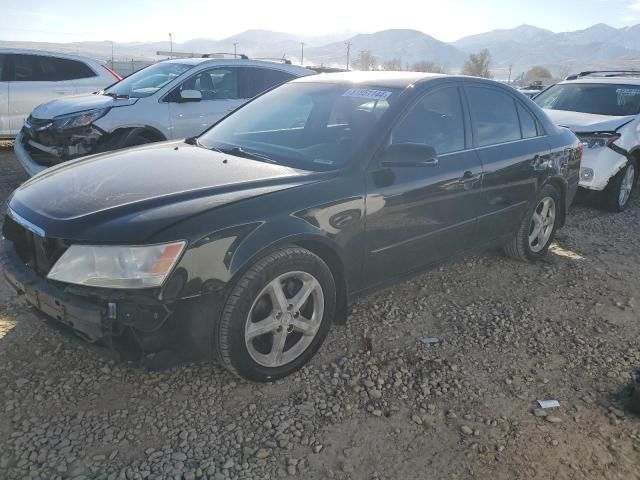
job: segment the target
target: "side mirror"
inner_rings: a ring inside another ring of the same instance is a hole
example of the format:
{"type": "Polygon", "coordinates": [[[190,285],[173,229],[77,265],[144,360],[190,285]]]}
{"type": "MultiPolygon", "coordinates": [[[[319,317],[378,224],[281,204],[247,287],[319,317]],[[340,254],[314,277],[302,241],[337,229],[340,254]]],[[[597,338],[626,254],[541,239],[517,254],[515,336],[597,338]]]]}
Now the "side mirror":
{"type": "Polygon", "coordinates": [[[182,102],[198,102],[202,100],[202,94],[200,91],[196,90],[182,90],[180,93],[180,98],[182,102]]]}
{"type": "Polygon", "coordinates": [[[399,143],[397,144],[392,144],[386,147],[382,154],[381,165],[388,167],[432,167],[438,165],[438,159],[436,150],[431,146],[423,144],[413,143],[399,143]]]}

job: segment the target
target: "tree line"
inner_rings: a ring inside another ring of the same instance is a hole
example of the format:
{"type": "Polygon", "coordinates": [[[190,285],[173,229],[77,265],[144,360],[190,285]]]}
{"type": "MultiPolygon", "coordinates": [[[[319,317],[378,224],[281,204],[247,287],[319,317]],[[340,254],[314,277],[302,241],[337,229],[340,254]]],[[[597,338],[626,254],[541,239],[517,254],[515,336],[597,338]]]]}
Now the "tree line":
{"type": "MultiPolygon", "coordinates": [[[[412,63],[403,63],[402,59],[398,58],[394,58],[383,62],[379,65],[376,56],[369,50],[361,51],[361,52],[351,63],[351,67],[356,70],[374,70],[397,71],[403,70],[430,73],[450,73],[446,66],[432,61],[425,60],[412,63]]],[[[479,52],[474,54],[470,54],[466,60],[460,73],[463,75],[480,77],[485,78],[494,78],[490,70],[492,60],[490,50],[484,49],[479,52]]],[[[542,66],[533,66],[523,76],[526,81],[550,80],[554,77],[547,68],[542,66]]],[[[561,78],[567,76],[560,74],[561,78]]]]}

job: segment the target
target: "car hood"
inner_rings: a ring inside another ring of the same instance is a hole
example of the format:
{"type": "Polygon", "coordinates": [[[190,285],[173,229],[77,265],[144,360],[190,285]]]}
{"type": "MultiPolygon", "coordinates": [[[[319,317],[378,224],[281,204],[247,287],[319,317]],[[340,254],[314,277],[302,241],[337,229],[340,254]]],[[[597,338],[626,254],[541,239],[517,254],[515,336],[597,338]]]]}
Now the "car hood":
{"type": "Polygon", "coordinates": [[[618,128],[624,125],[636,117],[632,115],[628,116],[612,116],[592,114],[569,111],[544,109],[544,111],[555,124],[569,128],[575,132],[595,132],[614,131],[618,128]]]}
{"type": "Polygon", "coordinates": [[[21,217],[44,231],[47,237],[79,241],[112,242],[143,242],[159,231],[185,218],[231,203],[312,182],[323,174],[223,154],[177,141],[172,141],[87,157],[48,169],[33,177],[14,192],[9,201],[9,207],[21,217]]]}
{"type": "Polygon", "coordinates": [[[137,98],[115,99],[110,96],[99,94],[85,94],[81,95],[77,95],[56,99],[42,104],[35,108],[31,114],[34,118],[48,120],[60,116],[88,110],[132,105],[138,100],[137,98]]]}

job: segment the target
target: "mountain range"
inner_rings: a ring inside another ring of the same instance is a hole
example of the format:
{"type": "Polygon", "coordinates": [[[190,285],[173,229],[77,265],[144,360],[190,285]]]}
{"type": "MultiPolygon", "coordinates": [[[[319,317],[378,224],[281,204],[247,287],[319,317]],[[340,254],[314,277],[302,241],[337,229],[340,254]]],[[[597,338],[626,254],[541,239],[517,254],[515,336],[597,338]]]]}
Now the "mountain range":
{"type": "MultiPolygon", "coordinates": [[[[221,40],[199,38],[173,44],[174,51],[189,52],[233,52],[235,42],[237,51],[253,57],[288,58],[298,64],[304,47],[304,64],[345,66],[347,57],[347,42],[350,46],[350,59],[355,59],[362,51],[369,50],[380,64],[396,58],[406,65],[423,60],[435,62],[451,72],[459,71],[468,55],[486,48],[490,50],[492,58],[491,68],[496,78],[505,78],[510,68],[514,77],[534,65],[543,65],[559,76],[571,71],[599,68],[640,68],[640,25],[616,28],[602,23],[583,30],[557,33],[530,25],[523,25],[510,29],[501,29],[465,37],[450,43],[442,42],[423,32],[407,29],[394,29],[365,34],[342,34],[319,37],[307,37],[265,30],[249,30],[221,40]]],[[[36,42],[22,42],[0,41],[0,47],[17,47],[64,51],[104,59],[111,58],[111,44],[107,42],[77,42],[60,44],[36,42]]],[[[119,60],[157,60],[156,51],[169,51],[169,42],[131,42],[114,44],[114,59],[119,60]]]]}

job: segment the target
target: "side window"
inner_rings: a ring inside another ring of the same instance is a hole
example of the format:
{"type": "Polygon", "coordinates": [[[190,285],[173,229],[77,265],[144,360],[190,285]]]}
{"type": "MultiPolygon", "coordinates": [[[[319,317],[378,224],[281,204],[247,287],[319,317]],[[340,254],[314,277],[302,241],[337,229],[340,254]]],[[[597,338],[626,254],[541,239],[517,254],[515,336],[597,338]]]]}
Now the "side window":
{"type": "Polygon", "coordinates": [[[467,88],[472,120],[476,133],[478,146],[487,146],[521,139],[520,125],[516,109],[515,100],[509,95],[493,88],[472,86],[467,88]]]}
{"type": "Polygon", "coordinates": [[[245,98],[252,98],[265,91],[273,87],[286,82],[294,78],[292,74],[279,70],[267,68],[249,67],[242,68],[242,82],[243,86],[241,94],[245,98]]]}
{"type": "Polygon", "coordinates": [[[7,70],[5,67],[5,55],[1,54],[0,55],[0,81],[5,81],[9,78],[5,78],[7,70]]]}
{"type": "Polygon", "coordinates": [[[82,62],[74,60],[59,58],[51,58],[52,63],[55,65],[55,69],[57,73],[57,80],[68,80],[88,78],[97,76],[95,72],[88,66],[82,62]]]}
{"type": "Polygon", "coordinates": [[[428,94],[420,100],[392,131],[391,142],[395,144],[400,143],[416,143],[428,145],[434,148],[439,155],[458,151],[465,149],[465,135],[464,118],[458,87],[447,87],[428,94]]]}
{"type": "Polygon", "coordinates": [[[201,92],[203,100],[213,100],[236,99],[240,98],[238,94],[238,69],[233,67],[223,67],[219,68],[214,68],[205,70],[195,75],[187,80],[181,85],[180,90],[196,90],[201,92]]]}
{"type": "Polygon", "coordinates": [[[522,106],[518,101],[517,103],[517,109],[523,138],[532,138],[538,136],[537,123],[535,119],[527,109],[522,106]]]}
{"type": "Polygon", "coordinates": [[[34,67],[33,56],[27,55],[11,55],[11,59],[13,66],[13,77],[9,80],[18,81],[36,81],[36,73],[34,67]]]}

